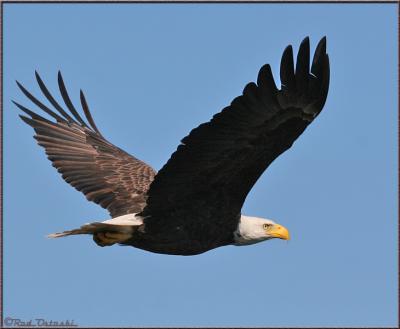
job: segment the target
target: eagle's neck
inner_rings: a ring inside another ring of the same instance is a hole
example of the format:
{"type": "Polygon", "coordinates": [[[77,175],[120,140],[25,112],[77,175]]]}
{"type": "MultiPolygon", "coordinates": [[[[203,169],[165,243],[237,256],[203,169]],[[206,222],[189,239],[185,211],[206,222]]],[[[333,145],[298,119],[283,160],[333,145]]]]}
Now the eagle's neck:
{"type": "Polygon", "coordinates": [[[234,242],[233,244],[238,246],[254,244],[268,239],[263,228],[263,224],[268,220],[261,218],[241,215],[241,217],[236,230],[233,232],[234,238],[234,242]]]}

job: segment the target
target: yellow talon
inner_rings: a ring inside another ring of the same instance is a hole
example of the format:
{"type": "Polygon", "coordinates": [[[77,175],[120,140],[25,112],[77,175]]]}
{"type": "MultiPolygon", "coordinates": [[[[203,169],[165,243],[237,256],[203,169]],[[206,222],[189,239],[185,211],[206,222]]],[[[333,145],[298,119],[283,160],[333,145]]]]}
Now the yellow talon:
{"type": "Polygon", "coordinates": [[[116,243],[120,243],[124,241],[129,239],[132,235],[130,233],[112,232],[99,232],[94,234],[93,233],[93,238],[96,243],[100,246],[110,246],[116,243]]]}

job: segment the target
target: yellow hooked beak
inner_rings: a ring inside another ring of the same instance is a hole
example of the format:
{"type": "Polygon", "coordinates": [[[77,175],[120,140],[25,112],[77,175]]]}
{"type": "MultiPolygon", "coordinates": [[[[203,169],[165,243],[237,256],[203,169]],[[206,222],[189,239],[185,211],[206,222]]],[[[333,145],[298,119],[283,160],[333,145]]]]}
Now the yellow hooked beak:
{"type": "Polygon", "coordinates": [[[288,229],[283,226],[278,224],[275,224],[266,228],[266,233],[270,236],[274,238],[278,238],[286,240],[289,240],[290,238],[289,232],[288,229]]]}

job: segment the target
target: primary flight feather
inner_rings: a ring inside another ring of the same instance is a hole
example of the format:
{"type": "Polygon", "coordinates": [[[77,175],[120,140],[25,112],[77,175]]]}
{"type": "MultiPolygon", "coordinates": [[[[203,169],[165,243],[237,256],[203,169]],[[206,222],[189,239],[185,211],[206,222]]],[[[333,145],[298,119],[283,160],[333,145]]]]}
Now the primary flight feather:
{"type": "Polygon", "coordinates": [[[43,94],[54,109],[50,109],[17,82],[18,86],[28,99],[55,120],[47,119],[18,103],[13,103],[28,116],[21,115],[22,120],[34,128],[36,140],[45,150],[54,167],[61,173],[64,180],[83,193],[89,201],[93,201],[109,211],[111,219],[101,222],[88,223],[79,228],[49,235],[55,237],[89,233],[99,246],[109,246],[114,244],[129,245],[156,253],[183,255],[194,255],[225,245],[247,245],[274,238],[289,239],[289,230],[271,220],[241,215],[241,209],[250,190],[267,167],[281,154],[288,149],[320,112],[325,104],[329,86],[329,60],[326,50],[326,38],[321,39],[316,49],[310,70],[310,54],[309,39],[305,38],[300,46],[295,67],[292,47],[288,46],[283,53],[280,69],[281,89],[277,89],[269,65],[264,65],[258,74],[257,83],[248,83],[241,95],[208,122],[200,125],[186,136],[168,161],[158,173],[144,162],[130,155],[106,140],[96,126],[82,90],[79,95],[85,119],[72,104],[60,72],[58,76],[58,85],[66,109],[57,102],[36,71],[36,79],[43,94]]]}

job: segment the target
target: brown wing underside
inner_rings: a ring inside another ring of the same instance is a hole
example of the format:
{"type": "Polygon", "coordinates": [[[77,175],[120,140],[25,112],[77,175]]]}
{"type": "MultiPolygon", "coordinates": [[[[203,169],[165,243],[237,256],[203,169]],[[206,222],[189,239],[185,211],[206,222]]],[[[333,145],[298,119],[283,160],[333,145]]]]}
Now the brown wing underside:
{"type": "Polygon", "coordinates": [[[82,107],[87,123],[83,119],[72,104],[65,87],[62,77],[59,71],[58,80],[60,92],[69,112],[63,109],[50,93],[37,72],[36,78],[40,88],[47,99],[57,111],[53,111],[28,92],[21,84],[17,83],[22,92],[37,106],[53,118],[55,122],[48,120],[14,101],[15,105],[30,117],[20,115],[21,119],[34,128],[36,133],[34,137],[44,149],[49,159],[65,181],[84,194],[89,201],[93,201],[109,211],[112,217],[134,212],[140,212],[145,205],[149,186],[153,180],[156,173],[152,168],[142,161],[134,157],[107,141],[101,134],[97,128],[90,113],[84,94],[80,91],[80,96],[82,107]]]}

